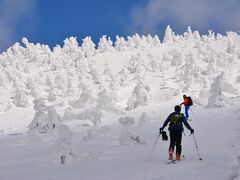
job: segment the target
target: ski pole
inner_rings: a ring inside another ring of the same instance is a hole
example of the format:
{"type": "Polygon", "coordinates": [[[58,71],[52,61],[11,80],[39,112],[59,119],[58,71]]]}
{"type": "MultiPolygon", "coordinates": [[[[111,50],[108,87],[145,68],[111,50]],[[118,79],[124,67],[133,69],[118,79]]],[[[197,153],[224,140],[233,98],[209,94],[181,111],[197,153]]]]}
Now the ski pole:
{"type": "Polygon", "coordinates": [[[151,153],[149,157],[149,161],[151,159],[152,155],[153,152],[157,142],[160,135],[160,133],[159,133],[156,139],[152,149],[151,153]]]}
{"type": "Polygon", "coordinates": [[[191,107],[190,108],[190,109],[192,113],[194,116],[195,118],[196,116],[191,107]]]}
{"type": "Polygon", "coordinates": [[[202,159],[200,156],[200,155],[197,143],[195,137],[194,133],[193,132],[193,136],[195,144],[198,154],[199,160],[203,160],[202,159]]]}

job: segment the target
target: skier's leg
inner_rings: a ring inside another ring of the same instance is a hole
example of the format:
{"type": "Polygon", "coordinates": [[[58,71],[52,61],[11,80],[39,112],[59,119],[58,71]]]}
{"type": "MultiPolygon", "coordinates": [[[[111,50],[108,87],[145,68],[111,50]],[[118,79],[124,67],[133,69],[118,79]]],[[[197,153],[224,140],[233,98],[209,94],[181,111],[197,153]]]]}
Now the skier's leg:
{"type": "Polygon", "coordinates": [[[176,140],[175,141],[176,137],[175,139],[175,133],[171,131],[170,132],[170,139],[169,154],[169,159],[172,160],[173,158],[174,148],[176,140]]]}
{"type": "Polygon", "coordinates": [[[176,135],[176,160],[180,160],[182,147],[181,143],[182,139],[182,132],[178,132],[176,135]]]}
{"type": "Polygon", "coordinates": [[[185,106],[185,114],[186,118],[189,118],[189,113],[188,113],[190,106],[185,106]]]}

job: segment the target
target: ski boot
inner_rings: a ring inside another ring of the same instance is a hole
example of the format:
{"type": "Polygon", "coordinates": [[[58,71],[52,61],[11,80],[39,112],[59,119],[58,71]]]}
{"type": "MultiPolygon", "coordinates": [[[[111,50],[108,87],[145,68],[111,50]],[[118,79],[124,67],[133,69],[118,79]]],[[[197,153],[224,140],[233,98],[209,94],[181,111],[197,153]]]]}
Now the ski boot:
{"type": "Polygon", "coordinates": [[[177,153],[176,154],[176,160],[179,161],[180,161],[181,157],[181,155],[177,153]]]}
{"type": "Polygon", "coordinates": [[[169,150],[169,160],[173,160],[173,155],[174,151],[171,147],[169,150]]]}

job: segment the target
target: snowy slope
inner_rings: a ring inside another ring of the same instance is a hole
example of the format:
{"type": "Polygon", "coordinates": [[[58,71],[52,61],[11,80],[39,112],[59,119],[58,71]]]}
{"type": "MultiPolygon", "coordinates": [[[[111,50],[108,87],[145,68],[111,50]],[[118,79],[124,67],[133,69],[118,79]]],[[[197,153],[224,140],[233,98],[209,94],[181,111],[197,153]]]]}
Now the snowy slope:
{"type": "Polygon", "coordinates": [[[29,43],[27,39],[23,38],[23,45],[17,43],[0,55],[0,133],[1,152],[0,157],[0,176],[2,180],[53,179],[82,179],[91,180],[122,179],[137,180],[174,179],[204,179],[208,180],[217,179],[240,179],[240,156],[239,152],[240,108],[240,36],[233,32],[227,32],[227,36],[217,35],[210,31],[208,35],[200,35],[197,31],[192,32],[190,28],[182,35],[176,35],[168,26],[162,44],[157,36],[143,36],[135,35],[126,39],[118,36],[114,43],[108,38],[102,37],[96,49],[90,37],[86,37],[80,46],[74,37],[65,39],[63,47],[57,46],[51,50],[48,46],[29,43]],[[167,151],[169,143],[159,140],[150,161],[149,157],[159,129],[168,115],[173,111],[173,107],[181,102],[183,94],[191,95],[195,104],[189,114],[193,120],[189,122],[194,129],[202,160],[200,162],[192,136],[185,130],[186,136],[183,136],[183,160],[175,164],[166,164],[168,155],[167,151]]]}
{"type": "MultiPolygon", "coordinates": [[[[149,158],[153,144],[158,132],[158,128],[162,125],[164,117],[172,110],[170,103],[165,103],[166,109],[161,106],[148,107],[156,112],[152,122],[145,123],[144,126],[138,127],[137,121],[129,130],[131,132],[137,132],[143,137],[146,144],[136,144],[129,142],[125,139],[125,144],[121,144],[121,140],[119,137],[126,127],[122,127],[117,123],[108,124],[98,127],[80,127],[77,122],[69,122],[67,123],[74,133],[72,144],[73,151],[75,155],[73,159],[69,156],[69,160],[65,165],[61,165],[58,155],[58,147],[57,143],[58,134],[54,133],[41,136],[41,140],[30,141],[27,135],[9,135],[1,136],[1,179],[7,180],[18,179],[102,179],[180,179],[232,179],[239,174],[239,166],[237,159],[239,156],[239,118],[235,113],[237,108],[204,109],[197,106],[192,108],[196,115],[190,123],[195,130],[195,134],[201,156],[203,160],[199,162],[192,135],[188,137],[189,133],[186,129],[186,136],[183,137],[183,153],[185,158],[176,164],[166,164],[168,155],[167,152],[168,146],[168,142],[159,140],[150,161],[149,158]],[[229,113],[234,115],[229,117],[229,113]],[[86,133],[90,131],[93,133],[86,133]]],[[[132,117],[138,118],[143,109],[131,113],[132,117]]],[[[112,121],[117,121],[116,116],[112,121]]]]}

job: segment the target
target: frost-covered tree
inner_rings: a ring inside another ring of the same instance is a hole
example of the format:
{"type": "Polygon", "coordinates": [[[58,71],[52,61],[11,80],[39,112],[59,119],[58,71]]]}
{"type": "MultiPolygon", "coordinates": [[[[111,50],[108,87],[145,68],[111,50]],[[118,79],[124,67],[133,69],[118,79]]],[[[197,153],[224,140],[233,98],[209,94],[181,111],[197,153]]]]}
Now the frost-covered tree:
{"type": "Polygon", "coordinates": [[[202,82],[202,88],[199,93],[199,97],[202,98],[210,97],[209,96],[210,94],[208,85],[205,77],[204,79],[203,77],[202,82]]]}
{"type": "Polygon", "coordinates": [[[62,50],[62,51],[66,53],[70,53],[77,52],[79,50],[79,46],[77,40],[77,38],[75,37],[69,37],[71,38],[67,38],[64,40],[64,44],[62,50]]]}
{"type": "Polygon", "coordinates": [[[87,36],[87,37],[83,39],[82,47],[81,48],[86,58],[89,58],[95,55],[96,53],[96,51],[95,46],[96,46],[91,39],[91,37],[87,36]]]}
{"type": "Polygon", "coordinates": [[[58,132],[59,136],[56,143],[57,143],[58,149],[58,154],[60,159],[60,163],[64,165],[67,162],[72,161],[75,156],[72,149],[72,138],[73,134],[72,132],[67,125],[63,125],[63,124],[58,127],[58,132]]]}
{"type": "Polygon", "coordinates": [[[77,80],[71,77],[68,77],[66,87],[67,85],[67,91],[65,93],[64,97],[77,97],[79,95],[78,82],[79,81],[75,81],[77,80]]]}
{"type": "Polygon", "coordinates": [[[149,60],[148,70],[151,72],[157,72],[158,69],[159,71],[159,66],[158,68],[159,65],[156,59],[157,58],[153,58],[155,57],[151,54],[148,54],[147,56],[149,60]]]}
{"type": "Polygon", "coordinates": [[[116,38],[116,42],[115,40],[114,46],[116,50],[123,51],[127,49],[127,44],[126,40],[122,37],[119,37],[117,34],[116,38]]]}
{"type": "Polygon", "coordinates": [[[208,108],[221,107],[225,105],[224,97],[222,93],[223,77],[223,73],[222,73],[218,76],[217,76],[213,83],[211,85],[210,93],[210,97],[208,99],[208,103],[206,107],[208,108]]]}
{"type": "Polygon", "coordinates": [[[21,107],[25,108],[31,106],[31,100],[32,100],[28,93],[25,89],[20,88],[19,90],[19,87],[16,91],[16,93],[13,99],[13,105],[14,103],[16,107],[21,107]]]}
{"type": "MultiPolygon", "coordinates": [[[[81,49],[78,44],[76,37],[65,38],[63,48],[58,50],[57,52],[55,49],[55,57],[57,57],[56,62],[59,61],[62,63],[62,68],[67,69],[68,69],[75,65],[75,62],[77,58],[81,57],[83,53],[81,49]]],[[[57,66],[57,64],[54,65],[57,66]]]]}
{"type": "Polygon", "coordinates": [[[165,31],[165,34],[163,39],[163,43],[170,43],[174,41],[174,36],[175,36],[173,31],[172,30],[169,25],[168,25],[165,31]]]}
{"type": "Polygon", "coordinates": [[[92,81],[93,79],[94,84],[102,84],[103,82],[102,68],[101,67],[97,67],[96,64],[96,62],[91,63],[89,64],[90,74],[92,77],[92,81]]]}
{"type": "Polygon", "coordinates": [[[118,74],[119,84],[121,86],[125,86],[128,84],[126,82],[129,72],[125,66],[118,74]]]}
{"type": "Polygon", "coordinates": [[[186,39],[188,43],[194,43],[194,37],[190,26],[188,26],[187,33],[186,31],[183,35],[185,39],[186,39]]]}
{"type": "Polygon", "coordinates": [[[146,77],[146,67],[143,61],[140,60],[138,64],[136,64],[135,70],[136,68],[135,77],[136,85],[133,90],[131,94],[131,97],[128,99],[127,106],[126,110],[131,110],[139,106],[144,106],[148,104],[151,99],[151,96],[150,87],[147,85],[145,75],[146,77]]]}
{"type": "Polygon", "coordinates": [[[81,89],[81,94],[79,98],[71,103],[71,105],[75,108],[91,108],[96,107],[96,101],[97,99],[96,94],[97,94],[96,90],[93,85],[91,81],[83,80],[81,80],[79,85],[80,91],[81,89]]]}
{"type": "Polygon", "coordinates": [[[105,35],[101,38],[100,39],[100,40],[98,44],[98,51],[101,52],[112,51],[113,49],[113,45],[112,47],[113,43],[110,38],[109,36],[107,40],[106,35],[105,35]]]}
{"type": "Polygon", "coordinates": [[[103,89],[100,93],[99,91],[97,102],[97,108],[100,109],[104,109],[102,110],[118,113],[120,113],[124,110],[118,105],[116,99],[117,101],[116,93],[108,91],[105,89],[103,89]]]}
{"type": "Polygon", "coordinates": [[[227,47],[227,52],[230,54],[234,54],[235,53],[236,45],[230,41],[229,40],[227,47]]]}
{"type": "Polygon", "coordinates": [[[135,55],[137,56],[132,56],[129,61],[127,65],[127,70],[131,73],[136,73],[137,69],[137,67],[141,66],[145,66],[144,64],[144,60],[142,58],[140,54],[135,55]]]}
{"type": "Polygon", "coordinates": [[[200,36],[199,31],[194,31],[193,34],[194,37],[197,42],[200,42],[201,40],[201,34],[200,36]]]}
{"type": "Polygon", "coordinates": [[[182,53],[176,50],[172,50],[170,53],[172,57],[171,61],[171,65],[174,66],[176,66],[176,71],[178,71],[179,66],[181,66],[183,62],[182,57],[182,53]]]}
{"type": "Polygon", "coordinates": [[[120,87],[118,79],[118,76],[113,75],[111,76],[111,80],[109,86],[109,87],[112,92],[116,92],[119,88],[120,87]]]}
{"type": "Polygon", "coordinates": [[[35,114],[33,119],[29,126],[29,131],[34,131],[40,133],[46,133],[50,132],[61,123],[61,119],[59,115],[57,113],[54,107],[55,106],[49,106],[49,107],[45,104],[44,99],[37,99],[33,102],[34,104],[35,114]]]}
{"type": "Polygon", "coordinates": [[[137,34],[133,35],[131,38],[131,36],[127,36],[127,47],[131,49],[134,48],[138,48],[142,46],[141,41],[141,37],[137,34]]]}
{"type": "Polygon", "coordinates": [[[139,106],[144,106],[148,105],[148,104],[151,99],[151,95],[149,86],[145,84],[145,82],[141,79],[139,79],[137,84],[134,88],[132,92],[132,94],[130,98],[128,99],[127,106],[126,110],[131,110],[139,106]]]}
{"type": "Polygon", "coordinates": [[[240,73],[236,78],[236,82],[239,83],[240,83],[240,73]]]}
{"type": "Polygon", "coordinates": [[[152,46],[155,47],[159,47],[161,44],[160,38],[156,35],[153,37],[152,44],[152,46]]]}
{"type": "Polygon", "coordinates": [[[112,79],[113,74],[107,63],[104,64],[103,76],[103,80],[106,82],[110,82],[112,79]]]}
{"type": "Polygon", "coordinates": [[[56,95],[60,97],[64,96],[65,92],[67,92],[67,82],[66,78],[65,80],[66,76],[65,74],[57,74],[57,75],[54,80],[54,85],[53,90],[54,88],[55,93],[57,93],[56,95]]]}

